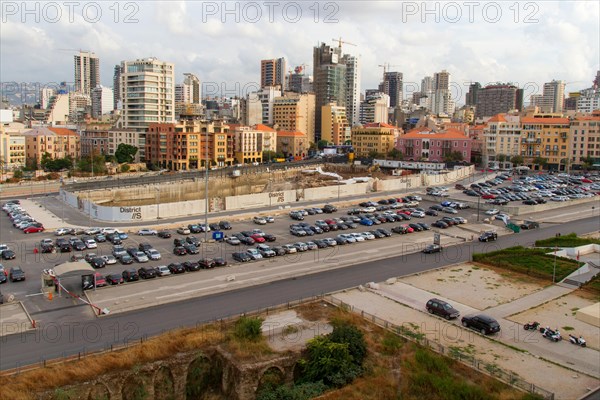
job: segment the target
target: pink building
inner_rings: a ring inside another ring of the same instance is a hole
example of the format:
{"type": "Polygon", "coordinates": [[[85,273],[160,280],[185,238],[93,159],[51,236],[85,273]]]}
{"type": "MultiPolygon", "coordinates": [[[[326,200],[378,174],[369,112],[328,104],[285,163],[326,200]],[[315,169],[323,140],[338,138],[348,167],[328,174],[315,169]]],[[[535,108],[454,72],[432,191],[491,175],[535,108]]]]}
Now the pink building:
{"type": "Polygon", "coordinates": [[[471,162],[472,139],[459,130],[449,128],[442,131],[432,131],[428,128],[416,128],[409,131],[404,135],[400,136],[396,146],[404,156],[404,159],[410,161],[426,160],[428,161],[443,162],[445,156],[453,152],[461,152],[464,161],[471,162]]]}

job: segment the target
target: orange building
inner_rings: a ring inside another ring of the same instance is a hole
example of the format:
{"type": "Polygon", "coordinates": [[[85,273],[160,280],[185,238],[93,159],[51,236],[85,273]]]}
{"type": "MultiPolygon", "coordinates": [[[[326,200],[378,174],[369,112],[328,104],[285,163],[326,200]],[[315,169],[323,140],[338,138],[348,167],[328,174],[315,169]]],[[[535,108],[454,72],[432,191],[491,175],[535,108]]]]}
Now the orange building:
{"type": "Polygon", "coordinates": [[[78,159],[81,153],[80,142],[80,137],[78,133],[72,130],[66,128],[48,127],[38,127],[28,131],[24,132],[26,152],[26,163],[39,167],[43,154],[48,153],[52,159],[59,159],[69,156],[74,159],[78,159]]]}
{"type": "Polygon", "coordinates": [[[296,131],[277,131],[277,151],[283,154],[287,158],[292,157],[296,160],[300,160],[306,157],[309,146],[308,136],[304,133],[296,131]]]}

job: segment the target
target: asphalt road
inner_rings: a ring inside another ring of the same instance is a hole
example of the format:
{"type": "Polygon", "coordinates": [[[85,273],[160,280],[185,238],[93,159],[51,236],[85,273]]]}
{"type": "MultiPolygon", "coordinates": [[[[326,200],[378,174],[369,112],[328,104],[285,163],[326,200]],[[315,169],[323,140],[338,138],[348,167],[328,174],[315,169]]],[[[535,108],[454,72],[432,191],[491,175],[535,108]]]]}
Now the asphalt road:
{"type": "Polygon", "coordinates": [[[588,218],[499,238],[497,242],[489,244],[469,243],[449,248],[443,256],[437,254],[425,256],[419,253],[390,258],[319,273],[199,298],[92,320],[83,320],[75,314],[63,315],[53,323],[48,323],[31,332],[2,337],[0,341],[0,369],[4,370],[27,365],[49,359],[102,349],[162,333],[173,328],[192,326],[225,317],[359,285],[371,281],[382,281],[390,277],[396,277],[441,267],[458,262],[470,260],[472,252],[480,252],[517,245],[526,245],[539,239],[567,232],[588,233],[599,229],[600,223],[597,217],[588,218]]]}

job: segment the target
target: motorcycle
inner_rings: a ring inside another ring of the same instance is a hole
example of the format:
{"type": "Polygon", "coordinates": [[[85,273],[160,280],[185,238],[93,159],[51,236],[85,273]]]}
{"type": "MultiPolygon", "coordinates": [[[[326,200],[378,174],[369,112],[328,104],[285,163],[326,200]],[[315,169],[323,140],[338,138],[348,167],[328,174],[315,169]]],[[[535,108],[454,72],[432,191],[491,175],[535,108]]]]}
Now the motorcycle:
{"type": "Polygon", "coordinates": [[[570,343],[581,346],[582,347],[586,347],[586,343],[585,339],[581,336],[577,337],[573,335],[569,334],[569,337],[570,343]]]}
{"type": "Polygon", "coordinates": [[[542,336],[546,338],[555,342],[559,342],[562,338],[558,329],[553,330],[548,327],[544,328],[543,327],[539,329],[542,334],[542,336]]]}
{"type": "Polygon", "coordinates": [[[526,330],[537,330],[538,326],[539,328],[540,323],[536,321],[532,322],[529,322],[525,324],[524,324],[523,328],[526,330]]]}

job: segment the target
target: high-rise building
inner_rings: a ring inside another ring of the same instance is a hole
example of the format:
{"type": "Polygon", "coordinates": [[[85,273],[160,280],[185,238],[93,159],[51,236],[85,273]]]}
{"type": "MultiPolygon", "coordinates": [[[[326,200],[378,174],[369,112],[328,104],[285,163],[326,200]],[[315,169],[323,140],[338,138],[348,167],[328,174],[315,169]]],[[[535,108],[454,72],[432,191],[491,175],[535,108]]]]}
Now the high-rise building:
{"type": "Polygon", "coordinates": [[[478,90],[478,96],[476,106],[476,118],[490,117],[499,114],[506,113],[513,110],[518,110],[522,109],[523,99],[523,91],[511,84],[503,84],[499,83],[497,84],[489,85],[478,90]]]}
{"type": "Polygon", "coordinates": [[[46,109],[48,108],[50,103],[50,99],[56,94],[56,92],[55,88],[45,87],[43,87],[40,91],[40,105],[42,109],[46,109]]]}
{"type": "Polygon", "coordinates": [[[384,93],[389,96],[390,100],[390,107],[394,108],[401,105],[403,97],[403,74],[400,72],[384,72],[384,81],[380,84],[379,91],[384,93]]]}
{"type": "Polygon", "coordinates": [[[316,107],[315,122],[316,140],[321,139],[321,115],[322,107],[333,102],[338,106],[346,107],[346,65],[342,59],[342,51],[340,47],[334,47],[321,43],[320,47],[313,48],[313,86],[316,97],[316,107]]]}
{"type": "Polygon", "coordinates": [[[478,97],[478,93],[481,88],[481,84],[478,82],[476,82],[469,85],[469,90],[466,95],[465,100],[465,104],[468,106],[475,106],[477,102],[478,97]]]}
{"type": "Polygon", "coordinates": [[[429,76],[425,76],[421,81],[421,93],[423,94],[427,94],[433,91],[434,89],[434,81],[433,77],[429,76]]]}
{"type": "Polygon", "coordinates": [[[123,128],[139,131],[144,131],[150,123],[172,123],[175,119],[175,97],[174,64],[161,61],[155,58],[146,58],[133,61],[122,61],[121,66],[121,80],[120,88],[123,105],[122,116],[123,128]]]}
{"type": "Polygon", "coordinates": [[[198,77],[191,73],[184,73],[183,91],[183,95],[182,102],[189,104],[201,104],[201,83],[198,77]]]}
{"type": "Polygon", "coordinates": [[[113,89],[99,85],[92,90],[91,98],[92,114],[92,118],[100,118],[101,116],[110,112],[113,110],[113,102],[114,98],[113,89]]]}
{"type": "Polygon", "coordinates": [[[346,110],[346,115],[351,126],[359,124],[360,108],[360,65],[358,56],[344,55],[343,60],[346,66],[346,72],[345,76],[346,86],[345,94],[346,98],[345,102],[346,110]]]}
{"type": "Polygon", "coordinates": [[[100,84],[100,71],[99,58],[94,53],[81,50],[79,54],[74,56],[74,77],[75,91],[82,93],[89,96],[91,95],[91,90],[100,84]]]}
{"type": "Polygon", "coordinates": [[[446,70],[442,70],[442,71],[438,73],[434,73],[433,82],[434,87],[432,88],[435,90],[449,90],[450,80],[450,75],[446,70]]]}
{"type": "Polygon", "coordinates": [[[78,92],[71,92],[68,94],[69,100],[69,122],[80,122],[90,116],[92,112],[92,103],[91,96],[78,92]]]}
{"type": "Polygon", "coordinates": [[[272,86],[279,86],[282,91],[286,88],[286,62],[285,58],[279,58],[275,59],[261,60],[261,88],[272,86]]]}
{"type": "Polygon", "coordinates": [[[113,109],[118,110],[122,109],[121,93],[120,89],[121,75],[121,65],[115,65],[114,69],[113,80],[113,109]]]}
{"type": "Polygon", "coordinates": [[[586,89],[581,90],[579,93],[580,94],[576,101],[576,108],[577,112],[582,113],[591,113],[596,110],[600,110],[600,71],[598,71],[591,87],[586,89]]]}
{"type": "Polygon", "coordinates": [[[330,103],[322,107],[322,111],[321,116],[322,120],[321,124],[322,128],[321,135],[321,140],[324,140],[335,145],[342,145],[351,139],[351,128],[346,116],[346,108],[342,106],[339,106],[334,103],[330,103]]]}
{"type": "Polygon", "coordinates": [[[360,105],[360,116],[359,121],[362,126],[370,123],[383,123],[387,124],[389,116],[388,111],[390,100],[390,96],[384,93],[379,92],[374,94],[370,94],[360,105]]]}
{"type": "Polygon", "coordinates": [[[304,93],[300,94],[291,92],[286,92],[283,97],[278,97],[274,99],[273,106],[273,123],[277,130],[290,131],[298,131],[306,134],[309,141],[315,143],[315,95],[311,93],[304,93]]]}
{"type": "Polygon", "coordinates": [[[565,82],[553,80],[544,84],[543,88],[543,92],[542,99],[540,107],[541,111],[545,113],[561,113],[563,109],[564,98],[565,82]]]}
{"type": "Polygon", "coordinates": [[[303,93],[313,92],[312,77],[304,73],[304,66],[297,66],[294,71],[289,77],[289,88],[290,92],[303,93]]]}

